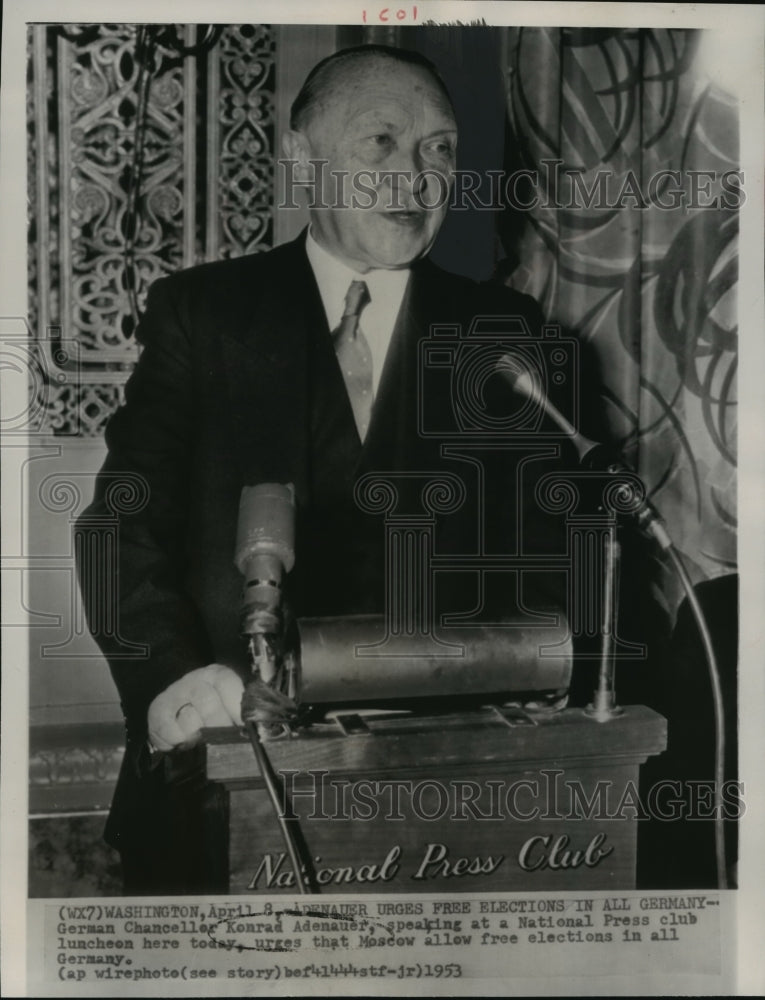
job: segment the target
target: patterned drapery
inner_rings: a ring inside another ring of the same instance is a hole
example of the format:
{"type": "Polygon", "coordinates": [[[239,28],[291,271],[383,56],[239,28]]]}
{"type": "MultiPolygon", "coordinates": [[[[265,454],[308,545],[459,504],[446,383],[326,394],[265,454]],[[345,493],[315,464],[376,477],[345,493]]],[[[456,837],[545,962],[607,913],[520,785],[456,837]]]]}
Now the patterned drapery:
{"type": "Polygon", "coordinates": [[[697,579],[732,571],[736,560],[735,525],[737,207],[742,203],[738,158],[737,110],[734,100],[704,77],[698,57],[701,33],[687,30],[508,29],[508,106],[510,129],[506,166],[517,175],[505,220],[508,282],[537,296],[548,318],[575,332],[598,360],[605,386],[605,415],[611,432],[637,466],[697,579]]]}

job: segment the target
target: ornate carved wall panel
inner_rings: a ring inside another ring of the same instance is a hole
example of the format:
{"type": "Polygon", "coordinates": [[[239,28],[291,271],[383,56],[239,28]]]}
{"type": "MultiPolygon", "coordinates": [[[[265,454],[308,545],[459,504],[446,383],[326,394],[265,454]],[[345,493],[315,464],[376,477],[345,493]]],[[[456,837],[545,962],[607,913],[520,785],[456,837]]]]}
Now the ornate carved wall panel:
{"type": "Polygon", "coordinates": [[[134,334],[149,285],[158,277],[194,263],[269,249],[273,240],[274,136],[276,32],[264,25],[208,26],[84,25],[29,28],[29,238],[30,324],[45,356],[46,393],[40,432],[54,435],[98,436],[121,399],[123,386],[139,354],[134,334]]]}

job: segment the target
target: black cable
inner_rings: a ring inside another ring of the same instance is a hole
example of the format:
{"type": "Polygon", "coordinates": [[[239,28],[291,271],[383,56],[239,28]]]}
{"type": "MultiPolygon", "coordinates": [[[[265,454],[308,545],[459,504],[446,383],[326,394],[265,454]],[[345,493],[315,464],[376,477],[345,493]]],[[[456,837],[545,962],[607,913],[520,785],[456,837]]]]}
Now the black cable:
{"type": "Polygon", "coordinates": [[[287,804],[280,796],[280,782],[273,768],[260,738],[256,723],[248,719],[245,723],[245,728],[250,741],[279,825],[288,853],[293,870],[298,891],[302,894],[319,894],[320,890],[315,875],[311,859],[304,841],[297,816],[286,816],[282,806],[287,804]]]}
{"type": "Polygon", "coordinates": [[[136,112],[132,158],[124,221],[125,241],[123,252],[123,265],[127,295],[134,327],[138,324],[140,317],[138,301],[138,279],[135,257],[141,218],[140,198],[144,175],[146,138],[149,114],[149,102],[151,86],[162,65],[163,49],[175,54],[178,59],[189,57],[199,57],[210,51],[219,41],[224,27],[217,25],[205,25],[202,39],[195,45],[185,46],[179,37],[168,29],[153,25],[140,25],[137,30],[135,50],[135,58],[138,69],[135,86],[136,98],[136,112]]]}
{"type": "Polygon", "coordinates": [[[138,324],[140,317],[137,296],[137,278],[135,262],[135,253],[138,234],[140,211],[139,202],[143,178],[145,143],[150,89],[154,72],[154,55],[156,48],[156,29],[139,26],[137,34],[135,56],[138,67],[136,86],[136,115],[134,133],[134,142],[130,181],[124,219],[125,237],[123,260],[127,294],[134,325],[138,324]]]}
{"type": "Polygon", "coordinates": [[[724,712],[720,675],[708,627],[690,578],[679,554],[673,544],[665,549],[683,585],[703,646],[708,666],[713,700],[715,737],[714,759],[715,848],[718,889],[728,888],[723,819],[723,798],[725,743],[724,712]]]}
{"type": "Polygon", "coordinates": [[[197,38],[203,28],[201,40],[191,45],[186,45],[178,35],[178,26],[170,26],[164,30],[160,30],[159,37],[161,45],[180,56],[185,57],[190,55],[197,56],[205,54],[215,47],[223,32],[223,25],[208,24],[204,25],[200,24],[197,28],[197,38]]]}

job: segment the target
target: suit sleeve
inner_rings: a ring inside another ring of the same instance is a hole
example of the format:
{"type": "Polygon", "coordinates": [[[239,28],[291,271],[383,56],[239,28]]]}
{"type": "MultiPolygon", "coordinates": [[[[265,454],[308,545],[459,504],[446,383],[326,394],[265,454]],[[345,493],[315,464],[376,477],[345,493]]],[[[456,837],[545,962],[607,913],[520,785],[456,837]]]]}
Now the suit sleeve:
{"type": "Polygon", "coordinates": [[[109,536],[116,528],[117,548],[114,558],[84,558],[82,545],[77,546],[80,583],[91,630],[108,661],[120,695],[129,733],[140,738],[145,734],[147,708],[156,695],[187,672],[211,662],[211,649],[198,613],[183,590],[185,522],[188,485],[194,445],[194,385],[188,319],[182,320],[175,279],[164,279],[152,285],[145,314],[135,335],[145,348],[126,386],[124,406],[112,417],[105,434],[109,454],[97,478],[93,502],[77,522],[80,530],[86,529],[101,542],[101,552],[108,556],[109,536]],[[93,613],[105,593],[116,589],[116,623],[102,613],[93,613]],[[137,502],[115,513],[114,497],[138,495],[137,502]],[[145,654],[139,657],[124,655],[125,642],[147,646],[145,654]]]}

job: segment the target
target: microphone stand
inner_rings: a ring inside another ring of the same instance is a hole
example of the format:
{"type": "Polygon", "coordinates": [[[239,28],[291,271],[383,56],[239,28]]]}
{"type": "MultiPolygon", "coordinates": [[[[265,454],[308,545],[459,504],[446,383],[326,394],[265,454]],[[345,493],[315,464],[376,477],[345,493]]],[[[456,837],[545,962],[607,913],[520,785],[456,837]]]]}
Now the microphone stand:
{"type": "Polygon", "coordinates": [[[612,525],[605,540],[605,561],[603,585],[603,608],[600,633],[601,637],[600,662],[597,687],[593,695],[593,700],[585,709],[585,713],[599,722],[606,722],[623,713],[623,709],[616,704],[615,685],[615,645],[616,611],[618,604],[618,589],[620,565],[620,547],[616,535],[616,529],[612,525]]]}
{"type": "MultiPolygon", "coordinates": [[[[640,528],[654,539],[670,561],[682,584],[701,639],[707,663],[713,701],[715,737],[714,798],[715,814],[715,851],[718,889],[728,888],[725,852],[723,819],[724,801],[723,796],[725,743],[724,710],[719,670],[708,627],[680,553],[675,547],[661,516],[648,499],[644,487],[640,496],[636,494],[634,485],[624,481],[624,493],[631,503],[624,505],[640,528]]],[[[516,391],[541,408],[571,441],[577,453],[581,468],[637,478],[632,470],[618,456],[614,456],[605,446],[582,435],[551,402],[533,378],[526,364],[509,352],[497,362],[496,369],[516,391]]],[[[614,629],[619,563],[619,550],[615,535],[616,529],[612,527],[607,545],[604,579],[604,604],[601,652],[598,685],[586,713],[598,721],[606,723],[619,716],[623,711],[616,705],[614,685],[614,629]]]]}

